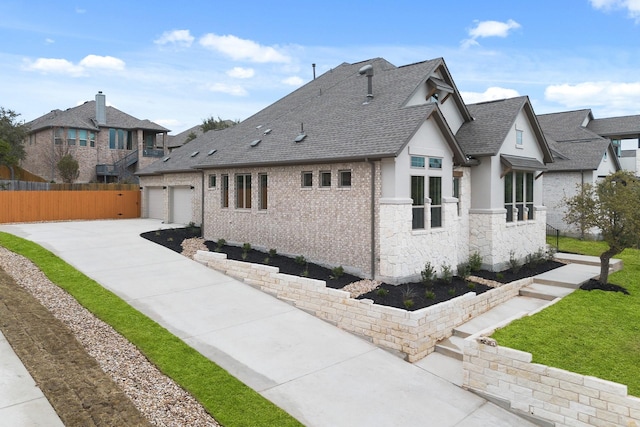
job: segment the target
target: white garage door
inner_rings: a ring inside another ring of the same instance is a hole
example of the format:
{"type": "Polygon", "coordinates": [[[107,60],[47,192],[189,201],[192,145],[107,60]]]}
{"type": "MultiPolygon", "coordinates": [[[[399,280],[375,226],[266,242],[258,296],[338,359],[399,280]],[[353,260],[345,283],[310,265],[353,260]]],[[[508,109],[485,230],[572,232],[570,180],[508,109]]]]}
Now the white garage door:
{"type": "Polygon", "coordinates": [[[147,209],[148,215],[147,213],[148,218],[160,219],[164,219],[163,205],[163,201],[164,191],[161,187],[153,188],[148,188],[147,195],[148,211],[147,209]]]}
{"type": "Polygon", "coordinates": [[[189,187],[173,187],[171,193],[172,194],[171,201],[171,221],[169,222],[188,225],[189,223],[193,221],[192,212],[192,196],[193,190],[189,187]]]}

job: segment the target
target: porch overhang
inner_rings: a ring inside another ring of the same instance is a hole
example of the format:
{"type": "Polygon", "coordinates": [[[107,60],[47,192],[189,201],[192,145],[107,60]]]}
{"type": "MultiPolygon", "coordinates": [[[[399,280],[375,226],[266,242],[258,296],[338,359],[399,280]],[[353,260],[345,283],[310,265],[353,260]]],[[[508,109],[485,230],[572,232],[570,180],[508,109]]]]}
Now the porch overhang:
{"type": "Polygon", "coordinates": [[[548,168],[541,162],[537,159],[533,158],[516,156],[501,154],[500,158],[501,162],[504,167],[501,177],[503,177],[508,173],[514,170],[533,172],[538,171],[546,171],[548,168]]]}

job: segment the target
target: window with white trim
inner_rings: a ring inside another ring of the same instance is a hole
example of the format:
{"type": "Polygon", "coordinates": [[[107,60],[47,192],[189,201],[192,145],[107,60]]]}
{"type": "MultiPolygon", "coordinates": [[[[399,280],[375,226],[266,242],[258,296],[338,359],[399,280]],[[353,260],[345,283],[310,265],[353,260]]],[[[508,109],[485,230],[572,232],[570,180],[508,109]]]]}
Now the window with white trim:
{"type": "Polygon", "coordinates": [[[513,171],[505,175],[505,208],[507,212],[506,222],[522,221],[526,219],[534,219],[534,206],[533,202],[534,188],[534,176],[532,172],[517,171],[513,171]]]}
{"type": "Polygon", "coordinates": [[[425,167],[425,157],[417,156],[411,156],[410,160],[411,168],[419,168],[424,169],[425,167]]]}
{"type": "Polygon", "coordinates": [[[430,224],[431,228],[437,228],[442,227],[442,177],[429,177],[429,197],[431,200],[430,212],[431,214],[431,220],[430,224]]]}
{"type": "Polygon", "coordinates": [[[523,146],[523,131],[521,130],[516,129],[516,146],[520,148],[524,147],[523,146]]]}
{"type": "Polygon", "coordinates": [[[412,209],[412,229],[425,229],[425,197],[424,199],[425,192],[424,185],[425,181],[424,176],[411,176],[411,187],[412,209]]]}

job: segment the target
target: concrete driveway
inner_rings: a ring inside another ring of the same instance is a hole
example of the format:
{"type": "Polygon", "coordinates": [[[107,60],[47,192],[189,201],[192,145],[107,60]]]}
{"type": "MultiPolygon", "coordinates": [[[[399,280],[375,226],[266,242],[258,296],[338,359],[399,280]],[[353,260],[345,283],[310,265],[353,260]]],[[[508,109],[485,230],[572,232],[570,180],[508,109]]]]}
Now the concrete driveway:
{"type": "Polygon", "coordinates": [[[140,233],[168,227],[156,219],[123,220],[0,225],[0,230],[34,241],[47,248],[159,323],[308,426],[437,426],[441,427],[500,426],[530,426],[533,425],[483,399],[454,385],[419,367],[408,363],[360,338],[350,334],[251,287],[140,237],[140,233]]]}

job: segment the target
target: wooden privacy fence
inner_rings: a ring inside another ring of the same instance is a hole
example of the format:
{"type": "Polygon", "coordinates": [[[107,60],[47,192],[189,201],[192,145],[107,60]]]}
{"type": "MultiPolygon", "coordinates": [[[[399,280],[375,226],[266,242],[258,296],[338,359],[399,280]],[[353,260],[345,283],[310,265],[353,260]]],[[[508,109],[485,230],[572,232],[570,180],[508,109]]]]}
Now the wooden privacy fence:
{"type": "Polygon", "coordinates": [[[136,185],[134,190],[70,191],[0,191],[0,223],[75,220],[134,218],[140,217],[140,209],[141,195],[139,189],[136,185]]]}

